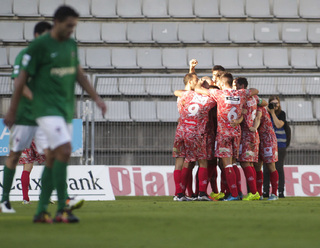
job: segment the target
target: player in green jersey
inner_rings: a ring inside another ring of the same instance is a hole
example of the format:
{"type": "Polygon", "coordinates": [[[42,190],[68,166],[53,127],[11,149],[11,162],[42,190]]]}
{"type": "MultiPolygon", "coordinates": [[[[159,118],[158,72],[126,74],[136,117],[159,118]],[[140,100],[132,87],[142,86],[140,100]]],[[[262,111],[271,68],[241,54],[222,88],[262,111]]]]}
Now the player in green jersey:
{"type": "Polygon", "coordinates": [[[45,167],[42,177],[42,189],[39,203],[34,222],[52,222],[47,210],[47,206],[53,189],[57,189],[58,201],[58,207],[56,215],[54,219],[55,222],[79,222],[78,218],[65,208],[66,197],[65,193],[66,187],[66,173],[68,161],[71,153],[71,123],[73,115],[75,98],[74,93],[75,81],[77,81],[96,103],[101,110],[103,115],[106,113],[106,105],[96,92],[87,79],[78,61],[77,44],[70,36],[76,26],[78,18],[78,14],[71,8],[67,6],[61,6],[56,11],[54,15],[54,26],[50,33],[42,36],[32,42],[22,60],[22,68],[17,80],[17,85],[7,114],[5,117],[5,123],[9,128],[13,125],[20,97],[24,86],[29,76],[32,78],[33,88],[32,114],[37,123],[44,132],[48,139],[49,146],[52,151],[54,160],[52,168],[45,167]]]}

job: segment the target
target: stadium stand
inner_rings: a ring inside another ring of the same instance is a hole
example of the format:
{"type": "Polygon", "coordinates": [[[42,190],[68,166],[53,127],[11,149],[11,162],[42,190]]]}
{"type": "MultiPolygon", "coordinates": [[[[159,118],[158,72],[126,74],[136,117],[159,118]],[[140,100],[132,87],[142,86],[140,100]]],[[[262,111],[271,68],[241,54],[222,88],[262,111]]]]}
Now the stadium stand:
{"type": "Polygon", "coordinates": [[[105,0],[91,0],[91,13],[93,17],[98,18],[117,18],[118,16],[116,13],[116,0],[108,0],[108,2],[105,0]]]}
{"type": "Polygon", "coordinates": [[[13,3],[13,12],[18,16],[34,16],[32,17],[40,16],[40,14],[38,12],[38,0],[27,0],[29,1],[21,0],[14,0],[13,3]]]}
{"type": "Polygon", "coordinates": [[[273,3],[273,12],[275,17],[278,18],[297,18],[299,17],[298,14],[297,0],[274,0],[273,3]]]}

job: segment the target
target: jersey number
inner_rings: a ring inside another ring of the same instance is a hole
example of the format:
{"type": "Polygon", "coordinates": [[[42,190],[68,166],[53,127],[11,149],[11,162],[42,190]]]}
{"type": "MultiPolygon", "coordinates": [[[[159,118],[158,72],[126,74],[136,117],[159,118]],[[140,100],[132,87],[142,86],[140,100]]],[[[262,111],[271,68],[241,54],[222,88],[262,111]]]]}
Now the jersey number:
{"type": "Polygon", "coordinates": [[[199,109],[199,105],[197,104],[193,104],[189,106],[188,109],[188,110],[190,114],[187,115],[189,116],[194,116],[198,113],[199,109]]]}
{"type": "Polygon", "coordinates": [[[237,108],[236,107],[232,107],[227,116],[227,117],[230,123],[232,121],[230,120],[237,119],[238,119],[238,116],[236,112],[237,108]]]}

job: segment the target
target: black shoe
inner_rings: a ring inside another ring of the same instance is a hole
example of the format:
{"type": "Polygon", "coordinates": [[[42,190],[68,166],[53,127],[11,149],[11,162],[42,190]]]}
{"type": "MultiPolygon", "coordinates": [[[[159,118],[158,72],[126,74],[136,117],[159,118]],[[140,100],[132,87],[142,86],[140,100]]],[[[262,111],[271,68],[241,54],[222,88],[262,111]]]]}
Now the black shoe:
{"type": "Polygon", "coordinates": [[[75,216],[72,214],[70,210],[60,210],[62,211],[58,211],[53,221],[56,223],[78,223],[79,221],[79,219],[75,216]]]}
{"type": "Polygon", "coordinates": [[[49,213],[47,212],[42,212],[38,215],[35,215],[33,221],[33,223],[49,223],[49,224],[53,223],[53,221],[49,213]]]}
{"type": "Polygon", "coordinates": [[[263,198],[269,198],[269,193],[263,192],[263,198]]]}
{"type": "Polygon", "coordinates": [[[284,193],[283,192],[279,192],[279,196],[277,197],[281,198],[285,198],[284,193]]]}
{"type": "Polygon", "coordinates": [[[229,194],[225,194],[224,198],[220,199],[219,200],[219,201],[223,201],[229,198],[230,195],[231,197],[231,193],[227,193],[229,194]]]}

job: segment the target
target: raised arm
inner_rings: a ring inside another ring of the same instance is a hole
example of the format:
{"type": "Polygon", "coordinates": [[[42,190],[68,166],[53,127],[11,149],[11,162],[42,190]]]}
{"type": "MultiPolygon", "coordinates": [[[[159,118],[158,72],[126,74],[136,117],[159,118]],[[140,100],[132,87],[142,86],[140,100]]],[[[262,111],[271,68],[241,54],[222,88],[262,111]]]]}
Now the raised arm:
{"type": "Polygon", "coordinates": [[[196,73],[195,70],[195,68],[198,63],[199,62],[195,59],[191,59],[189,63],[189,73],[196,73]]]}
{"type": "Polygon", "coordinates": [[[250,97],[254,95],[258,95],[259,92],[260,91],[254,88],[250,88],[249,91],[250,89],[250,97]]]}

